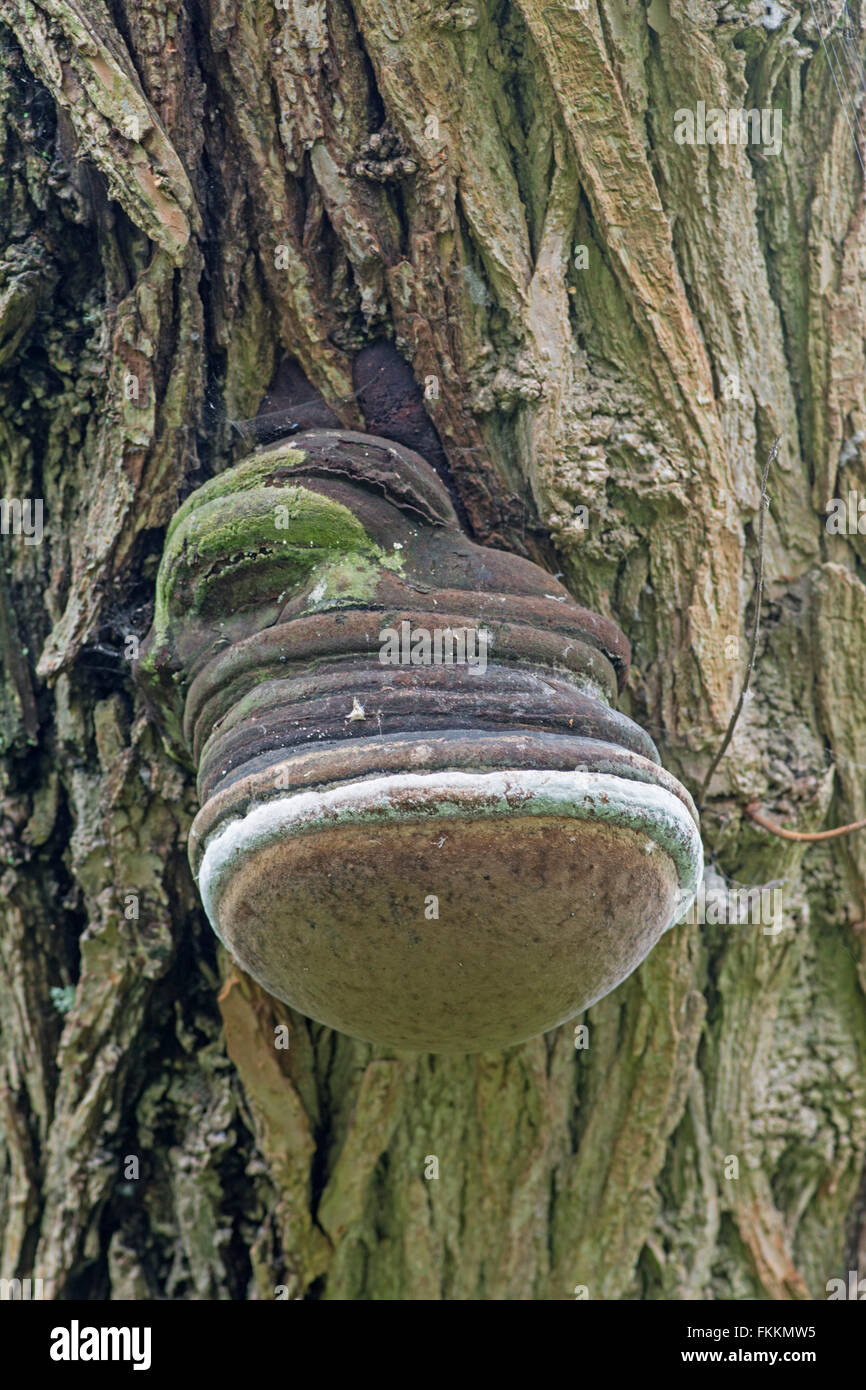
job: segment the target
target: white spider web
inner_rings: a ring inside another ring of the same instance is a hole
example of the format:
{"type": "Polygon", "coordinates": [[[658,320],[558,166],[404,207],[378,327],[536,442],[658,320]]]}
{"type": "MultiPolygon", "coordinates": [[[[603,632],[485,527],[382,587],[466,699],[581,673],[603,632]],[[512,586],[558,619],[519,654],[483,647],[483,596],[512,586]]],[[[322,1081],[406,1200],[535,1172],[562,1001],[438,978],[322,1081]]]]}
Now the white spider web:
{"type": "Polygon", "coordinates": [[[828,0],[808,0],[810,10],[819,35],[824,53],[851,135],[858,161],[866,179],[866,170],[860,144],[866,147],[861,114],[861,107],[866,87],[866,72],[858,47],[860,32],[859,13],[855,19],[849,7],[850,0],[845,0],[838,14],[834,17],[828,0]]]}

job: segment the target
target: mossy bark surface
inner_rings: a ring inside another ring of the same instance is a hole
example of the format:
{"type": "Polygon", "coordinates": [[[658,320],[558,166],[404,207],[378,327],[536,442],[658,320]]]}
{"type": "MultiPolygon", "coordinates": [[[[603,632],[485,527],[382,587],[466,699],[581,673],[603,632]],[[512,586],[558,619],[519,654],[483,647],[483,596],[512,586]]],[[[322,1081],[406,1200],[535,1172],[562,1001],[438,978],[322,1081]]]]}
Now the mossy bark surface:
{"type": "MultiPolygon", "coordinates": [[[[43,499],[45,537],[0,536],[2,930],[0,934],[0,1276],[43,1277],[56,1297],[151,1299],[822,1299],[828,1280],[866,1266],[866,835],[815,846],[775,840],[743,814],[752,799],[802,831],[866,816],[866,541],[826,530],[827,500],[866,492],[866,203],[851,129],[808,0],[590,0],[588,5],[496,0],[191,0],[3,0],[0,4],[0,461],[4,499],[43,499]],[[784,929],[710,922],[673,929],[634,977],[571,1025],[505,1053],[453,1059],[384,1054],[291,1014],[233,967],[207,926],[186,861],[186,838],[196,807],[192,774],[167,755],[131,673],[151,618],[157,565],[172,514],[195,487],[243,457],[245,434],[284,356],[292,356],[348,429],[365,429],[351,374],[357,352],[389,337],[412,365],[475,539],[531,556],[628,633],[635,662],[622,706],[654,736],[666,766],[696,792],[721,738],[746,668],[762,464],[777,434],[784,442],[770,481],[763,625],[752,692],[703,816],[710,882],[783,886],[784,929]],[[706,106],[782,110],[783,147],[678,145],[674,112],[706,106]]],[[[864,59],[866,13],[852,0],[845,20],[864,59]]],[[[840,20],[842,0],[826,0],[822,19],[840,20]]]]}

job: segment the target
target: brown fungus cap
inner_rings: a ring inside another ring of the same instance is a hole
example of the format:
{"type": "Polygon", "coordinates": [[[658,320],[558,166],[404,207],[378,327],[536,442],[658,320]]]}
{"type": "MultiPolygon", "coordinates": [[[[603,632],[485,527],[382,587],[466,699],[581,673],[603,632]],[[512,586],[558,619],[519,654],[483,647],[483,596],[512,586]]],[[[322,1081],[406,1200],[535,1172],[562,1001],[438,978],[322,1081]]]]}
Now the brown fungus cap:
{"type": "Polygon", "coordinates": [[[401,1048],[453,1051],[498,1047],[552,1027],[611,989],[640,962],[694,890],[701,857],[696,814],[686,791],[662,769],[650,737],[612,706],[628,672],[629,645],[614,624],[577,604],[563,586],[532,562],[472,543],[461,530],[445,486],[424,458],[388,440],[336,429],[315,429],[255,454],[192,494],[171,523],[159,576],[155,619],[138,668],[173,746],[196,767],[202,804],[190,841],[190,857],[212,925],[243,967],[279,998],[345,1032],[401,1048]]]}

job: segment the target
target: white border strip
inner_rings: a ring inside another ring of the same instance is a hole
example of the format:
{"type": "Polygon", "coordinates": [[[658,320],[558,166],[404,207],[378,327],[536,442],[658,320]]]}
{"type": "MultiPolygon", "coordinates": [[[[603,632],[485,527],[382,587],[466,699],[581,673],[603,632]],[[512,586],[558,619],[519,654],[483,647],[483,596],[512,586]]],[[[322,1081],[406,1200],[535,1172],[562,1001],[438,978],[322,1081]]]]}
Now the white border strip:
{"type": "Polygon", "coordinates": [[[206,845],[198,876],[198,885],[207,916],[219,937],[217,906],[222,887],[242,859],[281,838],[334,825],[422,821],[428,819],[476,819],[550,815],[605,822],[648,835],[647,854],[657,845],[669,854],[676,864],[680,883],[679,901],[668,927],[678,921],[691,904],[703,873],[703,852],[699,831],[684,804],[665,788],[609,774],[574,771],[505,770],[485,773],[446,771],[430,773],[400,773],[337,786],[321,792],[308,791],[280,797],[252,806],[244,816],[224,824],[206,845]],[[412,808],[395,806],[393,796],[408,794],[414,798],[412,808]]]}

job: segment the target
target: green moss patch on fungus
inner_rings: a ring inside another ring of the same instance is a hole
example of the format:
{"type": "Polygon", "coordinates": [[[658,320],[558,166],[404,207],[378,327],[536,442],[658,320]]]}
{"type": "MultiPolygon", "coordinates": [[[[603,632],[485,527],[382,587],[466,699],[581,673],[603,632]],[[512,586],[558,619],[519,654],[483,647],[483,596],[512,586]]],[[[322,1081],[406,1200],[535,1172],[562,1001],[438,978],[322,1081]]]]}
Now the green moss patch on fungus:
{"type": "MultiPolygon", "coordinates": [[[[226,498],[261,487],[271,487],[276,495],[284,490],[279,483],[268,481],[277,462],[286,465],[296,465],[304,461],[306,454],[303,450],[283,446],[263,454],[257,453],[210,479],[190,495],[174,515],[167,530],[165,548],[167,553],[177,532],[184,527],[191,513],[220,498],[226,498]]],[[[275,504],[280,500],[277,495],[275,504]]]]}
{"type": "Polygon", "coordinates": [[[260,468],[248,469],[241,486],[215,490],[212,485],[224,479],[215,479],[190,498],[171,525],[158,577],[154,621],[155,647],[169,640],[171,623],[192,614],[216,618],[230,615],[282,590],[289,594],[330,557],[365,557],[367,571],[381,561],[379,549],[349,509],[319,493],[297,486],[274,490],[260,485],[260,468]]]}
{"type": "Polygon", "coordinates": [[[383,569],[397,570],[402,567],[402,559],[389,554],[375,546],[369,554],[349,553],[324,563],[315,575],[306,610],[310,612],[321,612],[331,607],[354,603],[364,603],[373,600],[383,569]]]}

